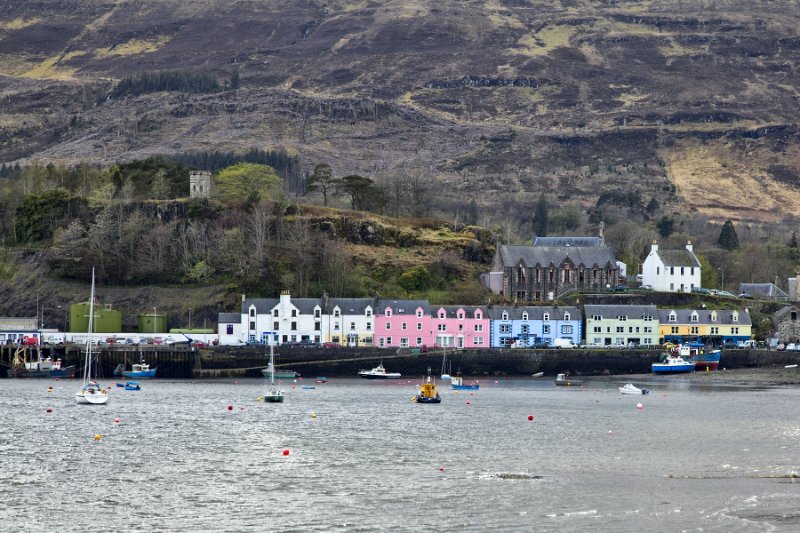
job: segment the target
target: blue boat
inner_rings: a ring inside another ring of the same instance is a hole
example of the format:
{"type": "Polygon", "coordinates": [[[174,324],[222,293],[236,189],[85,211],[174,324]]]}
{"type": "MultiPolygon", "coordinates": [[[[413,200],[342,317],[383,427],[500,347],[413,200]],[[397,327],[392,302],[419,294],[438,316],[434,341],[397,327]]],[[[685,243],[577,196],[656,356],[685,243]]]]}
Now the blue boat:
{"type": "Polygon", "coordinates": [[[114,371],[114,376],[121,376],[126,378],[145,379],[155,378],[156,374],[157,368],[151,369],[149,365],[145,363],[143,359],[137,364],[132,364],[132,371],[126,371],[123,364],[118,365],[114,371]]]}
{"type": "Polygon", "coordinates": [[[126,382],[117,382],[116,385],[118,387],[123,388],[126,390],[141,390],[140,384],[138,382],[134,381],[130,381],[126,382]]]}
{"type": "Polygon", "coordinates": [[[695,367],[695,363],[684,360],[682,357],[678,356],[668,355],[663,361],[656,363],[652,363],[651,369],[654,374],[663,374],[686,373],[694,371],[695,367]]]}
{"type": "Polygon", "coordinates": [[[463,383],[462,377],[458,376],[451,376],[451,385],[453,390],[479,390],[480,386],[478,383],[468,384],[463,383]]]}
{"type": "Polygon", "coordinates": [[[694,363],[697,370],[704,370],[713,371],[718,369],[721,357],[721,349],[704,352],[704,345],[695,343],[689,343],[685,345],[679,345],[672,349],[672,353],[680,356],[689,362],[694,363]]]}

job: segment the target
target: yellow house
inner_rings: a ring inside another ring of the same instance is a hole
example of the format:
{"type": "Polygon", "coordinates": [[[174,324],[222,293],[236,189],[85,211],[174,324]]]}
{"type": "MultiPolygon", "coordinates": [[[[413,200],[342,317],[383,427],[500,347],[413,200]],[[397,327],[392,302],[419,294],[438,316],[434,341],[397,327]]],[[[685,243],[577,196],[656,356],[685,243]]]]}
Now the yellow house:
{"type": "Polygon", "coordinates": [[[684,343],[695,340],[710,345],[722,345],[750,339],[752,331],[752,323],[748,310],[659,309],[659,334],[660,342],[684,343]]]}

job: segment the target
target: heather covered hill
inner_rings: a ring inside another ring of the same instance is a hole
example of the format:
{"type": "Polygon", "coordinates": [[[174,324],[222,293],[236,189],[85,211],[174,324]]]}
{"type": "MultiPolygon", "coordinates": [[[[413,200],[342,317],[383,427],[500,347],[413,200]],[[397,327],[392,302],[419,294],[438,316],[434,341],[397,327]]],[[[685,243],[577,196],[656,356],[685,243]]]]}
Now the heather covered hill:
{"type": "Polygon", "coordinates": [[[602,193],[631,193],[641,207],[655,199],[659,211],[638,214],[647,218],[670,212],[693,213],[715,220],[787,221],[800,209],[800,144],[798,140],[798,6],[796,2],[680,1],[497,0],[493,1],[351,0],[314,1],[42,0],[0,3],[0,160],[5,162],[106,163],[191,151],[283,148],[296,155],[308,172],[319,162],[329,163],[338,176],[356,173],[387,182],[411,175],[423,176],[437,185],[434,212],[445,215],[462,211],[473,198],[487,218],[497,213],[523,220],[541,193],[584,210],[595,208],[602,193]],[[184,73],[177,86],[145,86],[142,76],[168,70],[184,73]],[[127,78],[136,89],[118,90],[127,78]]]}

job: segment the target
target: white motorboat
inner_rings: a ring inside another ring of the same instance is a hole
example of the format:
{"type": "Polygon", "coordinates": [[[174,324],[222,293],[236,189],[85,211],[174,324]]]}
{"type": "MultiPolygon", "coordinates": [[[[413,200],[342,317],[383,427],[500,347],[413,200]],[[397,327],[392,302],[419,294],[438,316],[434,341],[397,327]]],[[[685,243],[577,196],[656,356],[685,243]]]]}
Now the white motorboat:
{"type": "Polygon", "coordinates": [[[358,372],[359,377],[365,379],[371,379],[375,380],[384,379],[397,379],[401,377],[401,374],[396,372],[387,372],[383,365],[379,364],[378,366],[370,370],[362,370],[358,372]]]}
{"type": "Polygon", "coordinates": [[[649,394],[649,389],[643,388],[641,389],[629,383],[624,386],[618,388],[620,394],[631,395],[644,395],[649,394]]]}

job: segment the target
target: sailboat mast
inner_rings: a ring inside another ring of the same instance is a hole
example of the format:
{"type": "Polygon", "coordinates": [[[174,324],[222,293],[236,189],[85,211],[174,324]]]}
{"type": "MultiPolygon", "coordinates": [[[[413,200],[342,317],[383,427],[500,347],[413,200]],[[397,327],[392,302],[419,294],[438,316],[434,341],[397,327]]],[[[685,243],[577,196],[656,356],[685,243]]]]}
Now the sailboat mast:
{"type": "Polygon", "coordinates": [[[87,345],[86,349],[87,357],[87,363],[85,369],[84,381],[87,382],[91,381],[92,358],[93,360],[91,348],[93,327],[94,304],[95,296],[95,270],[93,266],[92,273],[92,280],[90,296],[90,303],[88,327],[87,345]]]}

